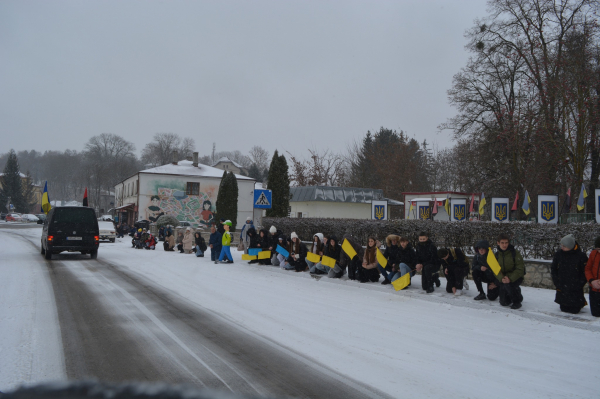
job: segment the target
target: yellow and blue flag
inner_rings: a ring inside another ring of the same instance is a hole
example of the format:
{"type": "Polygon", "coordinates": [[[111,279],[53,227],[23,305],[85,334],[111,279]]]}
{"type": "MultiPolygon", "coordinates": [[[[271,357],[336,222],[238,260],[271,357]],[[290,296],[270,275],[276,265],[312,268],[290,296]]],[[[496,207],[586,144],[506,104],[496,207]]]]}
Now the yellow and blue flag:
{"type": "Polygon", "coordinates": [[[525,199],[524,197],[522,208],[523,212],[527,215],[529,215],[530,211],[530,204],[531,202],[527,189],[525,193],[525,199]]]}
{"type": "Polygon", "coordinates": [[[413,202],[410,202],[409,212],[407,218],[408,219],[410,219],[410,216],[412,212],[414,207],[413,202]]]}
{"type": "Polygon", "coordinates": [[[450,199],[448,195],[447,194],[446,204],[445,202],[445,208],[446,212],[450,217],[450,199]]]}
{"type": "Polygon", "coordinates": [[[42,196],[41,207],[42,213],[43,211],[46,215],[50,211],[52,207],[51,206],[47,189],[47,181],[46,181],[44,189],[42,196]]]}
{"type": "Polygon", "coordinates": [[[347,239],[344,239],[344,241],[342,244],[342,248],[351,260],[352,259],[357,255],[357,253],[354,249],[350,243],[347,239]]]}
{"type": "Polygon", "coordinates": [[[276,252],[277,252],[283,256],[287,258],[290,255],[289,252],[280,245],[277,245],[276,252]]]}
{"type": "Polygon", "coordinates": [[[585,197],[586,199],[588,195],[584,185],[582,182],[581,190],[578,201],[577,206],[577,207],[579,211],[584,210],[585,206],[585,197]]]}
{"type": "Polygon", "coordinates": [[[481,198],[479,204],[479,214],[482,215],[483,215],[484,211],[484,207],[486,204],[486,199],[484,194],[482,191],[481,198]]]}

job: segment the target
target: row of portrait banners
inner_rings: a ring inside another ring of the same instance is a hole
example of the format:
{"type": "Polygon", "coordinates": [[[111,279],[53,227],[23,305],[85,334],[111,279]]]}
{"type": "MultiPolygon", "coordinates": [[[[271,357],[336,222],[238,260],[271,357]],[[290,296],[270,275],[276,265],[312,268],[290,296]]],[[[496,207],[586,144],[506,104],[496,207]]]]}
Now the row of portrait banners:
{"type": "MultiPolygon", "coordinates": [[[[538,223],[547,224],[554,224],[558,223],[559,215],[559,199],[558,195],[539,195],[537,202],[538,215],[537,219],[538,223]]],[[[509,198],[497,198],[493,197],[491,200],[491,208],[492,212],[491,221],[503,223],[509,222],[510,209],[509,198]]],[[[468,207],[466,198],[450,198],[450,221],[468,221],[468,207]]],[[[379,220],[388,220],[388,201],[374,201],[372,203],[372,219],[379,220]]],[[[433,219],[432,208],[429,201],[418,201],[416,204],[416,219],[425,220],[433,219]]],[[[600,224],[600,189],[595,189],[595,214],[596,222],[600,224]]]]}

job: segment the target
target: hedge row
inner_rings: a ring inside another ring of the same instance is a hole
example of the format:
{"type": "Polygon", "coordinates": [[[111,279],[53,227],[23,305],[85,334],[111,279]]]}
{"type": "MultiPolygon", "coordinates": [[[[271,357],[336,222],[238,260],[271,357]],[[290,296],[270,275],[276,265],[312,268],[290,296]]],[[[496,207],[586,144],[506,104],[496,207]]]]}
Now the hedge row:
{"type": "Polygon", "coordinates": [[[466,253],[473,254],[473,244],[480,240],[484,239],[495,245],[497,236],[501,233],[507,233],[511,238],[511,242],[522,253],[525,258],[534,259],[551,259],[559,246],[560,239],[568,234],[573,234],[582,248],[587,251],[592,249],[596,237],[600,236],[600,225],[595,223],[566,224],[554,225],[523,222],[498,223],[492,222],[451,222],[412,220],[392,220],[386,221],[347,219],[289,218],[263,218],[263,226],[268,229],[272,224],[288,235],[294,230],[301,239],[310,241],[315,233],[320,232],[326,235],[335,235],[341,238],[345,233],[350,232],[362,242],[366,243],[369,236],[384,242],[386,236],[390,234],[397,234],[408,238],[414,246],[418,240],[418,234],[422,231],[426,231],[438,247],[461,247],[466,253]]]}

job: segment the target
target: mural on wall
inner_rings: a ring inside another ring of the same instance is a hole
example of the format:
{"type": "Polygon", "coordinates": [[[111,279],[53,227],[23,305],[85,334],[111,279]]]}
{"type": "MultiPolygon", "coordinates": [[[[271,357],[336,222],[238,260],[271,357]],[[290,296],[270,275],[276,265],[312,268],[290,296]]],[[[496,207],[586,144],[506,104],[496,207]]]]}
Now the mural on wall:
{"type": "Polygon", "coordinates": [[[199,195],[187,195],[185,189],[185,182],[177,181],[153,181],[148,184],[147,188],[151,194],[147,205],[145,208],[145,218],[154,223],[161,215],[169,215],[174,217],[178,220],[208,226],[214,223],[214,214],[217,208],[212,204],[215,202],[218,190],[218,186],[208,185],[200,187],[199,195]]]}

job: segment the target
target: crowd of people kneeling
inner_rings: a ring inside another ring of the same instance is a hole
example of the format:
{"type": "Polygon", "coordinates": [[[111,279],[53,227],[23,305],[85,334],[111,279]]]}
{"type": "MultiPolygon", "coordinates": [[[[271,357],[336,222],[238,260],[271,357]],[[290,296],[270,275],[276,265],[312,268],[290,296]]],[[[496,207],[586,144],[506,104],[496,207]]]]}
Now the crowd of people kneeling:
{"type": "MultiPolygon", "coordinates": [[[[522,255],[511,243],[507,234],[500,234],[497,238],[497,251],[492,253],[500,268],[496,274],[488,263],[488,254],[491,249],[490,243],[483,239],[474,245],[475,254],[471,263],[460,248],[437,248],[426,232],[419,233],[416,249],[412,246],[407,238],[392,233],[385,238],[385,249],[381,253],[382,243],[370,236],[364,246],[348,231],[340,240],[334,235],[326,236],[321,233],[314,234],[308,247],[294,231],[287,236],[274,226],[257,231],[249,217],[240,234],[240,248],[247,254],[253,249],[272,252],[269,258],[249,260],[249,264],[274,265],[286,270],[340,278],[346,274],[350,280],[356,280],[362,283],[377,282],[383,277],[381,284],[387,285],[408,274],[412,276],[417,272],[421,272],[421,288],[429,294],[442,285],[439,277],[440,267],[446,279],[446,292],[457,296],[462,295],[463,289],[469,290],[467,279],[470,271],[478,293],[474,300],[499,300],[500,304],[517,310],[522,307],[523,296],[520,288],[527,270],[522,255]],[[334,264],[326,265],[319,261],[311,261],[325,256],[333,260],[334,264]],[[351,256],[341,247],[345,240],[352,247],[351,256]]],[[[551,268],[552,279],[556,289],[555,302],[559,304],[561,311],[576,314],[587,304],[583,291],[585,284],[589,282],[589,302],[592,315],[600,318],[600,237],[597,238],[589,258],[582,250],[572,235],[566,235],[560,242],[560,249],[555,253],[551,268]]],[[[211,261],[233,263],[230,248],[232,239],[230,231],[231,221],[221,219],[217,226],[212,225],[208,246],[199,232],[193,233],[189,227],[175,238],[171,228],[164,228],[158,235],[164,235],[164,250],[195,254],[202,258],[210,247],[211,261]]],[[[156,241],[152,235],[144,229],[139,229],[133,236],[132,246],[138,248],[155,249],[156,241]]]]}

